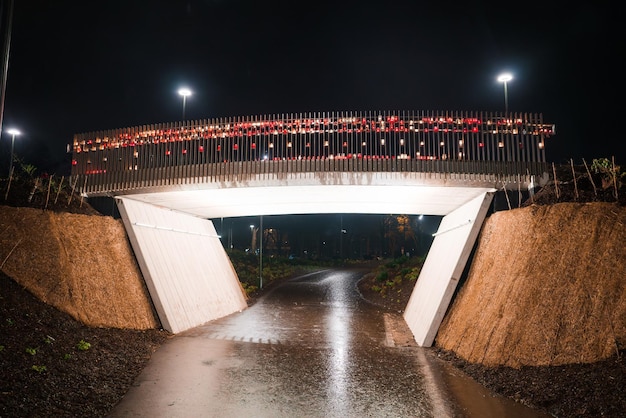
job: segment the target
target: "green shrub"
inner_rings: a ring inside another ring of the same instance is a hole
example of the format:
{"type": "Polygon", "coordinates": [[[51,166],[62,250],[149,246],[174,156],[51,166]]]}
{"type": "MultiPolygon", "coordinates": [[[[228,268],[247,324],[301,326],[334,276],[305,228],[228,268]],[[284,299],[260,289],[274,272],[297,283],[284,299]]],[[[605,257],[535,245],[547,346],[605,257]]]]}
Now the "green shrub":
{"type": "Polygon", "coordinates": [[[77,345],[78,350],[82,351],[86,351],[90,349],[91,348],[91,344],[90,343],[83,340],[82,341],[81,339],[77,345]]]}
{"type": "Polygon", "coordinates": [[[421,267],[412,267],[409,272],[404,275],[404,278],[408,280],[413,281],[417,280],[421,271],[421,267]]]}
{"type": "Polygon", "coordinates": [[[599,174],[602,179],[602,188],[605,189],[613,186],[614,182],[617,186],[617,188],[621,188],[622,184],[622,179],[626,179],[626,172],[622,173],[620,165],[613,165],[613,162],[606,158],[601,158],[592,160],[591,169],[595,174],[599,174]]]}
{"type": "Polygon", "coordinates": [[[42,373],[46,371],[47,371],[47,367],[44,365],[34,365],[30,368],[33,370],[39,372],[37,373],[42,373]]]}
{"type": "Polygon", "coordinates": [[[406,263],[409,259],[410,258],[404,255],[395,259],[394,262],[396,265],[400,266],[406,263]]]}

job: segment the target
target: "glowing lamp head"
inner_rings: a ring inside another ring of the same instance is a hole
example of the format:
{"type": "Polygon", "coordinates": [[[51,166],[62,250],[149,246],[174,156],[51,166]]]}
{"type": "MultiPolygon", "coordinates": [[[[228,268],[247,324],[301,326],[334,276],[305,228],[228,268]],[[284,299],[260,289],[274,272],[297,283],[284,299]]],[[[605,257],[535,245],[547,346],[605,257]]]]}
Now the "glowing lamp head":
{"type": "Polygon", "coordinates": [[[19,135],[22,133],[19,130],[15,129],[10,129],[6,131],[8,132],[6,133],[8,133],[15,136],[19,135]]]}
{"type": "Polygon", "coordinates": [[[513,76],[509,73],[506,73],[499,75],[497,79],[498,82],[505,82],[505,83],[512,80],[513,78],[513,76]]]}
{"type": "Polygon", "coordinates": [[[192,93],[190,89],[186,88],[182,88],[178,90],[178,94],[184,97],[186,97],[192,95],[192,93]]]}

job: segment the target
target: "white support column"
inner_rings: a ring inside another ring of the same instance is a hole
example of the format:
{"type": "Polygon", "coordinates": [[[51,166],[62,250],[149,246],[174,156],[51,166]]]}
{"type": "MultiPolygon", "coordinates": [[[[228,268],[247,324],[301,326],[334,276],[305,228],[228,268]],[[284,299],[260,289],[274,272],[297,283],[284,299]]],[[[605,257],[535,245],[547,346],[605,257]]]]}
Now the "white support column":
{"type": "Polygon", "coordinates": [[[483,223],[494,194],[489,192],[479,196],[445,216],[442,220],[408,303],[404,315],[405,320],[419,345],[425,347],[431,346],[451,300],[483,223]]]}
{"type": "Polygon", "coordinates": [[[210,321],[244,309],[247,305],[238,277],[226,253],[211,221],[126,198],[117,197],[117,205],[148,289],[160,319],[163,328],[173,333],[178,333],[210,321]]]}

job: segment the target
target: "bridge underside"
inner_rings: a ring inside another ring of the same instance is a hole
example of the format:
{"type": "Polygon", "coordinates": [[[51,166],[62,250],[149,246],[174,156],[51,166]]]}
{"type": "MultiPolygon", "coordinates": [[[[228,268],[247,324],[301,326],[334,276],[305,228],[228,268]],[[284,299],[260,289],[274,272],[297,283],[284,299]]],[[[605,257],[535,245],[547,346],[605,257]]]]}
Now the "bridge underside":
{"type": "Polygon", "coordinates": [[[473,181],[460,182],[447,179],[425,179],[411,176],[406,173],[376,173],[359,182],[349,173],[319,176],[288,176],[270,181],[253,180],[216,183],[208,186],[182,185],[166,187],[146,193],[136,193],[116,196],[118,206],[149,290],[164,328],[175,334],[245,308],[246,304],[237,276],[209,219],[238,216],[324,213],[419,214],[444,216],[442,220],[406,311],[405,318],[418,343],[423,346],[430,346],[447,308],[496,190],[492,185],[473,181]]]}
{"type": "MultiPolygon", "coordinates": [[[[494,191],[503,187],[513,188],[511,184],[500,184],[482,180],[479,176],[456,178],[436,175],[426,176],[422,173],[393,172],[367,173],[336,172],[332,173],[295,173],[269,176],[263,175],[247,176],[220,182],[193,184],[181,184],[129,191],[122,195],[126,198],[206,219],[243,216],[330,213],[403,214],[419,214],[444,216],[483,193],[494,191]]],[[[528,189],[528,183],[519,183],[514,188],[528,189]]]]}

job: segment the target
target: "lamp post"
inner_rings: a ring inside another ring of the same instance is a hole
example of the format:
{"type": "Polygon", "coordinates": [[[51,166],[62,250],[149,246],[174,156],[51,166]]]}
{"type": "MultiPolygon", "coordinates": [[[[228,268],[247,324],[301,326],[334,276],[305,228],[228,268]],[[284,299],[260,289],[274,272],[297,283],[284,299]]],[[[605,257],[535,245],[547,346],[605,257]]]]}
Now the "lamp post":
{"type": "MultiPolygon", "coordinates": [[[[263,281],[262,270],[263,266],[262,262],[263,252],[263,218],[261,214],[260,219],[260,227],[257,229],[260,230],[259,253],[259,288],[262,289],[263,285],[263,281]]],[[[251,223],[250,227],[252,235],[251,241],[251,250],[254,255],[256,252],[256,236],[257,228],[251,223]]]]}
{"type": "Polygon", "coordinates": [[[498,82],[502,82],[504,85],[505,111],[505,113],[508,113],[508,100],[507,83],[513,79],[512,75],[509,73],[504,73],[500,75],[499,75],[497,79],[498,82]]]}
{"type": "Polygon", "coordinates": [[[14,154],[14,147],[15,137],[16,135],[20,135],[21,133],[19,130],[15,129],[9,129],[7,132],[12,135],[11,136],[11,145],[10,162],[9,173],[9,177],[12,177],[13,166],[14,154]]]}
{"type": "Polygon", "coordinates": [[[264,237],[263,228],[263,217],[261,214],[260,219],[260,231],[259,252],[259,288],[262,289],[263,287],[263,274],[262,276],[263,262],[262,260],[263,256],[263,235],[264,237]]]}
{"type": "Polygon", "coordinates": [[[187,88],[182,88],[178,90],[178,94],[182,96],[183,98],[182,116],[183,122],[185,119],[185,113],[186,101],[186,97],[191,95],[193,93],[187,88]]]}
{"type": "Polygon", "coordinates": [[[256,236],[255,225],[251,224],[250,226],[251,234],[251,241],[250,250],[253,254],[255,252],[256,242],[256,236]]]}

